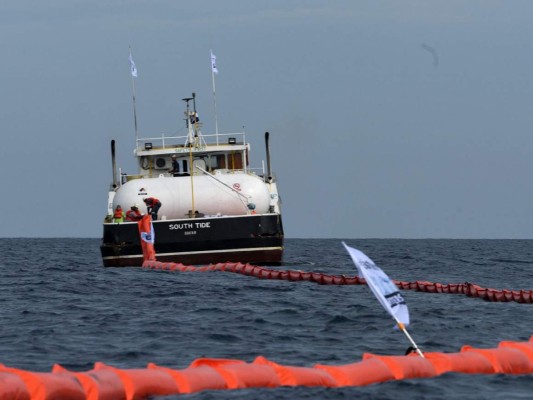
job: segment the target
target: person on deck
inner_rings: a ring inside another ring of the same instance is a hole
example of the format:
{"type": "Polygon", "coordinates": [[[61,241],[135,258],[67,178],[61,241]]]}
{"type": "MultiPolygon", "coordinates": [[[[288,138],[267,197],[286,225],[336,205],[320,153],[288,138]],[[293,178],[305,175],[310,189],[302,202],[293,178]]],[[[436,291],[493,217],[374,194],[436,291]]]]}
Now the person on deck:
{"type": "Polygon", "coordinates": [[[126,213],[126,218],[125,220],[129,222],[133,222],[138,221],[142,219],[142,215],[139,210],[137,206],[138,205],[133,205],[126,213]]]}
{"type": "Polygon", "coordinates": [[[180,168],[179,163],[177,160],[177,154],[176,156],[175,154],[171,156],[172,160],[172,169],[168,171],[175,177],[180,175],[180,168]]]}
{"type": "Polygon", "coordinates": [[[119,223],[124,222],[124,213],[120,205],[117,205],[114,212],[113,216],[113,220],[115,223],[119,223]]]}
{"type": "Polygon", "coordinates": [[[151,197],[143,199],[143,200],[147,207],[147,212],[151,215],[153,220],[157,220],[157,213],[161,206],[161,203],[157,198],[151,197]]]}

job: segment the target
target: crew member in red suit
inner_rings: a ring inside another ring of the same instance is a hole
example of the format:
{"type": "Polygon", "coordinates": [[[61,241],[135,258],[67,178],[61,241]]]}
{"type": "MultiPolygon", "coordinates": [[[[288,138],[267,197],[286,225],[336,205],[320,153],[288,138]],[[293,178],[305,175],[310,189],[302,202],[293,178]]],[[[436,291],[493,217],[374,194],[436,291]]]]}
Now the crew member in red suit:
{"type": "Polygon", "coordinates": [[[126,221],[132,222],[133,221],[139,221],[141,218],[142,220],[142,215],[139,210],[137,206],[138,205],[133,205],[126,213],[126,221]]]}
{"type": "Polygon", "coordinates": [[[143,199],[143,200],[147,207],[147,212],[152,215],[152,220],[157,220],[157,213],[161,206],[161,202],[156,198],[152,197],[150,197],[143,199]]]}

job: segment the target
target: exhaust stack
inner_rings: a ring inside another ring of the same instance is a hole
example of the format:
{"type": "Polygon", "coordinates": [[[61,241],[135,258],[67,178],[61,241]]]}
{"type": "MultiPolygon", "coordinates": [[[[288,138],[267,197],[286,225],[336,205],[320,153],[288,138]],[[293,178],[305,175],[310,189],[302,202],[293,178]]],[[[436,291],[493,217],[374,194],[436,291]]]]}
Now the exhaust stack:
{"type": "Polygon", "coordinates": [[[272,179],[271,164],[270,156],[269,137],[269,132],[265,132],[265,140],[266,154],[267,170],[267,174],[265,177],[265,182],[267,183],[271,183],[273,178],[272,179]]]}
{"type": "Polygon", "coordinates": [[[117,188],[117,178],[116,169],[115,150],[115,140],[111,140],[111,149],[112,169],[112,178],[113,176],[112,183],[112,187],[113,189],[117,188]]]}

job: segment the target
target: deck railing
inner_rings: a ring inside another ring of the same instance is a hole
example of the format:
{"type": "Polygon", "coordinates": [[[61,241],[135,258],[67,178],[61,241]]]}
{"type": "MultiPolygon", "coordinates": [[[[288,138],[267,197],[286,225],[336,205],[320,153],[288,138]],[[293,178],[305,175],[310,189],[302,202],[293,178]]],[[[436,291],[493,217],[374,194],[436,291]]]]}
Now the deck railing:
{"type": "MultiPolygon", "coordinates": [[[[157,178],[163,175],[167,177],[174,177],[171,173],[154,170],[150,173],[142,174],[129,174],[122,172],[122,169],[119,169],[120,179],[117,186],[121,186],[127,182],[137,179],[146,178],[157,178]]],[[[255,175],[261,177],[261,178],[265,176],[264,168],[247,168],[248,174],[255,175]]],[[[229,169],[225,169],[226,173],[230,174],[237,173],[241,173],[244,171],[241,169],[237,169],[233,170],[229,169]]],[[[214,171],[209,172],[214,174],[214,171]]]]}
{"type": "MultiPolygon", "coordinates": [[[[137,150],[147,150],[146,145],[147,143],[151,145],[151,149],[163,149],[172,148],[180,145],[184,147],[190,137],[188,135],[180,136],[165,136],[164,134],[160,137],[141,138],[136,140],[136,146],[137,150]]],[[[210,147],[231,144],[242,144],[246,143],[245,132],[237,132],[239,133],[209,134],[199,134],[200,140],[210,147]]]]}

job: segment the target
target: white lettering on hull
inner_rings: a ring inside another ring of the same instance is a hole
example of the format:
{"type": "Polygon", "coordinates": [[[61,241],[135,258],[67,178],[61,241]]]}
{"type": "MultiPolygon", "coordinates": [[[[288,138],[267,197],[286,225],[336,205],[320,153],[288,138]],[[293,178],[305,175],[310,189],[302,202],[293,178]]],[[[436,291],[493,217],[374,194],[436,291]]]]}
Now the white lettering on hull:
{"type": "Polygon", "coordinates": [[[170,224],[169,227],[170,230],[181,230],[200,229],[207,229],[211,228],[210,223],[211,222],[195,222],[193,223],[184,223],[170,224]]]}

